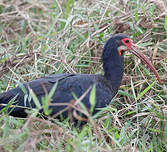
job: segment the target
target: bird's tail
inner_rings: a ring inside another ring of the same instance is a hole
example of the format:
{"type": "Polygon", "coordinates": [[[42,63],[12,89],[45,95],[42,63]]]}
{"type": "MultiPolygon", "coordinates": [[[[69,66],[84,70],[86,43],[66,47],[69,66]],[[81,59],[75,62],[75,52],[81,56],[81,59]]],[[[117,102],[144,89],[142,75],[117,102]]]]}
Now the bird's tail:
{"type": "Polygon", "coordinates": [[[17,107],[17,96],[19,95],[15,94],[17,95],[12,94],[10,91],[6,91],[8,92],[5,92],[1,94],[0,95],[0,114],[3,113],[8,113],[8,114],[13,116],[16,117],[26,117],[27,115],[25,111],[24,111],[25,109],[17,107]]]}
{"type": "Polygon", "coordinates": [[[6,106],[14,96],[11,95],[10,92],[5,92],[1,94],[0,95],[0,110],[6,106]]]}

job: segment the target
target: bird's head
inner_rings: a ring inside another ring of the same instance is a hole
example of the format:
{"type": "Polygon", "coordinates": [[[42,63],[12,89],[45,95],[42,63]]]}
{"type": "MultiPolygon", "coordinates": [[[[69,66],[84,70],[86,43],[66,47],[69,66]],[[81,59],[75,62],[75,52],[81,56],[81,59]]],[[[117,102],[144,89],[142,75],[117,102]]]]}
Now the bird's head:
{"type": "MultiPolygon", "coordinates": [[[[116,34],[109,38],[109,39],[106,43],[104,47],[102,59],[105,60],[109,60],[109,57],[112,57],[113,60],[118,60],[122,62],[123,62],[123,58],[124,54],[126,51],[130,52],[139,58],[142,62],[146,64],[155,75],[156,76],[158,81],[161,83],[161,80],[159,75],[154,67],[147,57],[139,51],[137,51],[133,44],[131,39],[125,34],[116,34]]],[[[116,62],[118,61],[113,61],[116,62]]]]}
{"type": "Polygon", "coordinates": [[[103,57],[105,61],[108,57],[113,56],[115,58],[119,59],[120,56],[124,57],[123,56],[126,51],[131,49],[132,41],[127,35],[123,34],[116,34],[111,37],[109,39],[106,43],[104,47],[103,53],[103,57]]]}

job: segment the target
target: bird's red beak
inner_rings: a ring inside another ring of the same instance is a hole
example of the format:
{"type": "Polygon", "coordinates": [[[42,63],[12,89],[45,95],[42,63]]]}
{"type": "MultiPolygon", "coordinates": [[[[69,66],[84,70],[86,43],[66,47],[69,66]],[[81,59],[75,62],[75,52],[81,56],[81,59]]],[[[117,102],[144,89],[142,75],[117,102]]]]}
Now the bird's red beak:
{"type": "Polygon", "coordinates": [[[140,61],[143,61],[146,65],[147,63],[147,65],[150,69],[155,75],[157,79],[159,82],[159,83],[163,83],[162,82],[158,73],[150,61],[146,56],[143,56],[145,55],[140,52],[136,50],[137,49],[131,46],[131,47],[132,48],[127,50],[136,56],[140,59],[142,60],[140,61]]]}

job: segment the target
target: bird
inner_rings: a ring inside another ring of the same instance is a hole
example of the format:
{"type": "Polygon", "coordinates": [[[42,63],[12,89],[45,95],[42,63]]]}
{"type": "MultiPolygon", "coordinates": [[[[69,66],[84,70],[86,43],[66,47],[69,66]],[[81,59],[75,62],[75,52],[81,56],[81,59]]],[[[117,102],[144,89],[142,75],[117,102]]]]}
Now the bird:
{"type": "MultiPolygon", "coordinates": [[[[56,88],[50,100],[49,108],[50,110],[49,116],[58,116],[61,112],[61,115],[66,119],[69,115],[68,106],[69,104],[74,105],[76,100],[80,99],[80,101],[86,108],[89,112],[91,108],[90,95],[94,85],[96,89],[95,92],[95,103],[94,108],[92,114],[98,113],[98,108],[103,108],[109,105],[111,101],[117,93],[120,87],[124,71],[124,56],[125,52],[129,52],[133,54],[139,58],[148,66],[155,75],[160,83],[161,83],[160,77],[155,69],[149,59],[140,52],[134,49],[132,41],[126,34],[120,33],[111,36],[106,42],[103,49],[101,58],[103,66],[104,74],[69,74],[71,73],[56,74],[36,79],[29,82],[23,83],[25,90],[18,86],[14,88],[0,94],[0,110],[6,107],[4,106],[9,104],[12,99],[14,100],[13,104],[14,106],[8,107],[8,111],[9,115],[16,117],[24,118],[28,116],[25,108],[36,108],[37,106],[34,101],[34,98],[25,98],[25,92],[26,90],[29,97],[32,91],[42,105],[42,99],[46,94],[50,92],[56,83],[56,88]]],[[[75,114],[74,118],[75,117],[79,119],[81,118],[77,112],[73,105],[69,114],[75,114]]],[[[40,111],[41,113],[45,110],[41,107],[40,111]]]]}

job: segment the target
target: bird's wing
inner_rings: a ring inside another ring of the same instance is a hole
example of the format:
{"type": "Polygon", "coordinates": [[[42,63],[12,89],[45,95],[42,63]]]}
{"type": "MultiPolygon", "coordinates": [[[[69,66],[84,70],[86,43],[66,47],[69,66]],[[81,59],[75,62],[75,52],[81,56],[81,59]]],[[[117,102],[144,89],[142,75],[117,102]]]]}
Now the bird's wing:
{"type": "MultiPolygon", "coordinates": [[[[75,75],[73,74],[57,74],[53,75],[37,79],[23,84],[24,88],[25,88],[27,93],[29,94],[29,88],[31,88],[36,95],[37,97],[41,97],[41,96],[45,95],[45,92],[42,86],[43,85],[47,87],[48,88],[45,88],[50,90],[57,81],[60,81],[67,78],[68,77],[75,75]]],[[[24,101],[25,97],[25,94],[23,90],[18,86],[6,92],[0,94],[0,110],[5,107],[3,106],[7,104],[15,97],[16,97],[16,104],[20,106],[25,106],[26,102],[24,101]]],[[[27,104],[28,105],[29,105],[28,101],[27,104]]],[[[33,103],[32,105],[34,105],[33,103]]]]}
{"type": "MultiPolygon", "coordinates": [[[[23,84],[24,86],[27,90],[28,92],[28,88],[30,88],[35,92],[37,96],[42,93],[44,93],[44,90],[42,88],[42,84],[47,86],[49,85],[51,87],[57,82],[67,78],[68,77],[74,76],[74,74],[54,74],[56,75],[52,75],[45,77],[30,81],[31,82],[27,82],[23,84]]],[[[22,89],[18,86],[13,89],[10,89],[10,90],[1,94],[0,95],[0,103],[7,103],[14,97],[19,93],[20,99],[22,95],[23,97],[23,93],[22,89]]]]}

